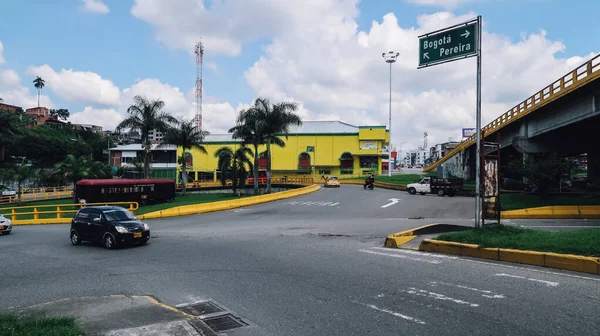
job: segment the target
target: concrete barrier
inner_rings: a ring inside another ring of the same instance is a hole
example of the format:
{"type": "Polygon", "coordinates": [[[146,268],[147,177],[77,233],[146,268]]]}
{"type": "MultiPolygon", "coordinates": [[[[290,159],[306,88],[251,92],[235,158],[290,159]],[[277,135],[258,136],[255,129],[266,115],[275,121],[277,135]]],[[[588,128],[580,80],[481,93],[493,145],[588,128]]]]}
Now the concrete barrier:
{"type": "Polygon", "coordinates": [[[501,211],[501,218],[504,219],[600,219],[600,206],[589,205],[591,206],[574,205],[576,206],[549,206],[506,211],[501,211]]]}
{"type": "Polygon", "coordinates": [[[417,237],[417,235],[424,234],[444,233],[447,232],[461,231],[471,229],[471,227],[462,226],[450,224],[433,223],[408,230],[388,235],[383,247],[398,248],[417,237]]]}
{"type": "Polygon", "coordinates": [[[419,246],[419,250],[423,251],[443,253],[495,260],[517,263],[561,269],[594,274],[600,274],[600,258],[565,254],[561,254],[546,252],[518,250],[499,248],[482,248],[474,244],[467,244],[429,239],[424,239],[419,246]]]}

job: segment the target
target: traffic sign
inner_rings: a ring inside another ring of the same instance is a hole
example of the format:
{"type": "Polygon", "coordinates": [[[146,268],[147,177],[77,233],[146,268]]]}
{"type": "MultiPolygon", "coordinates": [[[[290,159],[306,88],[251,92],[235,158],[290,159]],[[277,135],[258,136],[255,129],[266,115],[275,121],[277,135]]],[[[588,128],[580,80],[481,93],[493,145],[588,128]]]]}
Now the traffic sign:
{"type": "Polygon", "coordinates": [[[425,35],[419,37],[419,67],[429,66],[440,63],[452,61],[477,55],[476,35],[478,22],[458,25],[460,26],[446,28],[446,30],[441,32],[435,32],[425,35]]]}

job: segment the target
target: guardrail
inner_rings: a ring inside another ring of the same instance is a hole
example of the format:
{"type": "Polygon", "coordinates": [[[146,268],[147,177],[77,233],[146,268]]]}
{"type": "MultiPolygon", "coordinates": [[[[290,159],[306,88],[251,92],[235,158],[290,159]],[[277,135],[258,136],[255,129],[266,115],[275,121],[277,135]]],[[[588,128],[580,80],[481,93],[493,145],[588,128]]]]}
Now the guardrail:
{"type": "MultiPolygon", "coordinates": [[[[32,194],[21,194],[21,202],[27,202],[45,200],[51,200],[55,199],[68,198],[73,196],[73,191],[67,191],[61,192],[36,194],[30,195],[32,194]]],[[[19,202],[19,196],[4,196],[0,198],[0,204],[7,203],[14,203],[19,202]]]]}
{"type": "Polygon", "coordinates": [[[23,188],[22,191],[23,194],[29,194],[46,193],[65,192],[69,191],[73,191],[73,186],[60,186],[56,187],[49,187],[27,188],[23,188]]]}
{"type": "MultiPolygon", "coordinates": [[[[600,55],[597,55],[544,88],[523,101],[482,128],[485,137],[492,134],[501,128],[529,114],[547,104],[579,88],[600,77],[600,55]]],[[[476,134],[462,142],[446,155],[435,162],[422,170],[429,172],[459,152],[469,147],[476,142],[476,134]]]]}
{"type": "Polygon", "coordinates": [[[126,205],[128,209],[132,212],[140,208],[138,202],[107,202],[105,203],[71,204],[40,205],[16,207],[0,208],[0,213],[6,217],[10,217],[11,221],[15,224],[19,224],[21,222],[29,222],[33,220],[33,222],[40,219],[48,220],[70,218],[73,216],[63,216],[66,214],[74,214],[81,208],[87,206],[116,205],[126,205]]]}
{"type": "MultiPolygon", "coordinates": [[[[271,179],[271,183],[276,184],[314,184],[316,180],[312,177],[274,177],[271,179]]],[[[217,187],[222,186],[222,182],[219,181],[215,182],[197,182],[187,183],[185,187],[189,188],[217,187]]],[[[182,184],[180,183],[176,185],[176,190],[182,190],[182,184]]],[[[232,184],[232,180],[227,180],[225,185],[229,186],[232,184]]],[[[246,183],[246,185],[252,185],[252,183],[246,183]]],[[[264,179],[259,178],[259,182],[264,179]]]]}

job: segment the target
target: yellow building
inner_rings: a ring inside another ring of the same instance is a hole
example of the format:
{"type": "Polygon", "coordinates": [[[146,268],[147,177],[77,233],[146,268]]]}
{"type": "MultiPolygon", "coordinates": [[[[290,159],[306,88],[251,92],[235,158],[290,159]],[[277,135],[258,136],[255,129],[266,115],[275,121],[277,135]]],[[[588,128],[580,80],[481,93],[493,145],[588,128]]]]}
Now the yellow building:
{"type": "MultiPolygon", "coordinates": [[[[355,176],[373,173],[380,174],[382,170],[382,157],[387,158],[388,154],[382,150],[389,141],[389,132],[385,126],[355,126],[338,121],[305,121],[302,126],[291,128],[288,137],[281,137],[286,143],[285,147],[272,146],[272,168],[274,176],[315,175],[335,175],[340,176],[351,175],[355,176]]],[[[216,176],[217,164],[217,159],[214,155],[215,151],[224,146],[236,150],[240,145],[240,141],[232,139],[231,134],[215,134],[206,137],[204,145],[209,154],[204,154],[196,150],[188,151],[186,162],[192,180],[209,180],[216,176]]],[[[266,164],[265,145],[258,148],[260,153],[259,168],[264,168],[266,164]]],[[[183,152],[180,147],[177,152],[179,158],[183,152]]],[[[383,162],[386,169],[388,162],[383,162]]]]}

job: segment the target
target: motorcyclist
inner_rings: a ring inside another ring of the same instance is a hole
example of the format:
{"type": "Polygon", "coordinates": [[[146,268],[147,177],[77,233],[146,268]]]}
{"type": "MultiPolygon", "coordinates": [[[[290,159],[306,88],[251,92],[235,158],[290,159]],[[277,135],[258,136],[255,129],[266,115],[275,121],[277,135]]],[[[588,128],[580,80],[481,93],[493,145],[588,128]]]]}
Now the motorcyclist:
{"type": "Polygon", "coordinates": [[[370,185],[372,185],[375,181],[374,174],[371,174],[370,176],[365,179],[365,181],[364,188],[365,188],[370,185]]]}

